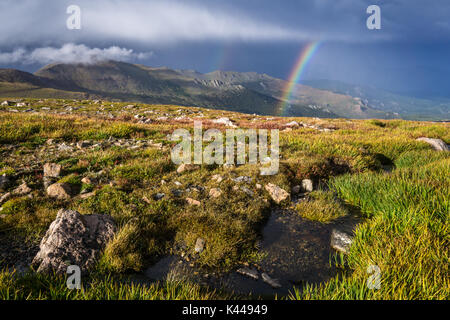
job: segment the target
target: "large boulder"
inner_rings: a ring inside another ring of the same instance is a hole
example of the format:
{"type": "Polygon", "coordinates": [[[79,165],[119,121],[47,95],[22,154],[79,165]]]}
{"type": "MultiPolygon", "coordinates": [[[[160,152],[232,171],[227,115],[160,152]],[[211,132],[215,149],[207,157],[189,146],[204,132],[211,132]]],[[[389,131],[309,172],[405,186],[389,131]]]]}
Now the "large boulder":
{"type": "Polygon", "coordinates": [[[56,218],[50,226],[40,244],[40,250],[34,258],[32,264],[40,272],[55,272],[59,274],[66,274],[68,265],[78,265],[83,273],[89,270],[95,263],[100,252],[113,237],[116,231],[116,227],[111,217],[106,215],[82,215],[76,211],[61,209],[58,213],[56,218]]]}
{"type": "Polygon", "coordinates": [[[279,204],[283,201],[290,198],[290,194],[286,191],[278,186],[271,183],[270,183],[265,186],[266,192],[267,190],[273,200],[274,201],[278,204],[279,204]]]}
{"type": "Polygon", "coordinates": [[[422,137],[417,139],[417,141],[420,141],[425,142],[431,145],[434,150],[439,151],[448,151],[449,149],[447,145],[443,140],[439,139],[434,139],[425,137],[422,137]]]}

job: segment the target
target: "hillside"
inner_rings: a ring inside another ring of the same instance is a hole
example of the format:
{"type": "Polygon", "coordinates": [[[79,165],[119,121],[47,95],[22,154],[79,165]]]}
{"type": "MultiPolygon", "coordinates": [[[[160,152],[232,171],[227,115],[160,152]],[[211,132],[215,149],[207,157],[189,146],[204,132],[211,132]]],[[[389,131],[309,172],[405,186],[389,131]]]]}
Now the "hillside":
{"type": "Polygon", "coordinates": [[[450,139],[449,124],[399,120],[363,120],[271,117],[190,107],[85,100],[21,99],[21,105],[0,107],[0,299],[39,300],[210,299],[334,299],[445,299],[449,298],[448,257],[448,199],[450,154],[447,150],[450,139]],[[203,122],[204,130],[212,128],[226,136],[228,128],[279,129],[280,160],[276,175],[260,175],[267,157],[259,155],[258,163],[190,165],[172,162],[172,153],[177,142],[171,134],[178,129],[192,130],[195,121],[203,122]],[[84,273],[81,280],[82,290],[70,290],[66,281],[68,265],[78,265],[84,273]],[[375,291],[367,285],[367,268],[378,266],[382,271],[382,285],[375,291]],[[440,150],[432,145],[429,141],[440,141],[440,150]]]}
{"type": "Polygon", "coordinates": [[[95,98],[115,100],[202,107],[265,115],[304,116],[328,118],[397,118],[392,112],[377,110],[352,96],[314,88],[303,85],[297,85],[289,104],[283,111],[283,89],[286,85],[285,81],[262,74],[217,71],[205,74],[189,70],[174,70],[166,68],[156,68],[114,61],[108,61],[90,65],[74,64],[51,64],[37,71],[35,75],[15,70],[1,70],[0,75],[0,97],[73,98],[83,92],[84,98],[97,99],[95,98]]]}

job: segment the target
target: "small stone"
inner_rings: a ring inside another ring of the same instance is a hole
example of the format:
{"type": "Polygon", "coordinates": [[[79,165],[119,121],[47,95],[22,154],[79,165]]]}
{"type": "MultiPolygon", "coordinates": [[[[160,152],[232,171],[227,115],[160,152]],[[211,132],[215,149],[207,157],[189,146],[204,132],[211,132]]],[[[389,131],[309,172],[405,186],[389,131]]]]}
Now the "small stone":
{"type": "Polygon", "coordinates": [[[215,198],[217,198],[221,196],[222,192],[219,188],[212,188],[209,193],[209,196],[215,198]]]}
{"type": "Polygon", "coordinates": [[[259,279],[259,275],[257,271],[256,270],[245,267],[246,268],[240,268],[237,270],[237,274],[238,273],[251,278],[255,280],[257,280],[259,279]]]}
{"type": "Polygon", "coordinates": [[[231,179],[235,182],[239,183],[243,182],[250,183],[252,181],[251,177],[245,176],[240,176],[240,177],[233,179],[231,179]]]}
{"type": "Polygon", "coordinates": [[[67,200],[71,198],[72,196],[72,191],[71,186],[65,183],[56,183],[51,185],[47,188],[47,193],[50,197],[62,200],[67,200]]]}
{"type": "Polygon", "coordinates": [[[155,200],[160,200],[165,197],[165,194],[163,193],[157,193],[154,197],[155,200]]]}
{"type": "Polygon", "coordinates": [[[0,197],[0,204],[4,203],[5,202],[11,197],[11,192],[10,194],[9,192],[5,194],[0,197]]]}
{"type": "Polygon", "coordinates": [[[200,201],[190,198],[186,198],[187,203],[190,205],[200,206],[201,205],[200,201]]]}
{"type": "Polygon", "coordinates": [[[14,195],[21,196],[29,194],[32,190],[31,187],[30,189],[25,181],[24,183],[12,191],[13,196],[14,195]]]}
{"type": "Polygon", "coordinates": [[[91,197],[95,195],[95,192],[88,192],[90,193],[85,193],[80,195],[81,200],[82,199],[86,199],[91,197]]]}
{"type": "Polygon", "coordinates": [[[197,253],[201,253],[204,250],[205,240],[201,238],[198,238],[196,241],[195,247],[194,251],[197,253]]]}
{"type": "Polygon", "coordinates": [[[197,169],[198,167],[197,165],[189,164],[182,164],[178,167],[177,172],[178,174],[189,171],[193,171],[197,169]]]}
{"type": "Polygon", "coordinates": [[[262,185],[257,183],[255,186],[258,190],[262,189],[262,185]]]}
{"type": "Polygon", "coordinates": [[[271,286],[276,289],[279,288],[281,288],[281,284],[278,281],[278,280],[272,278],[266,273],[262,273],[261,275],[264,282],[265,282],[271,286]]]}
{"type": "Polygon", "coordinates": [[[61,174],[61,169],[62,169],[61,165],[53,163],[46,163],[44,166],[44,177],[59,177],[61,174]]]}
{"type": "Polygon", "coordinates": [[[150,204],[151,204],[151,201],[145,196],[144,195],[142,199],[145,203],[150,204]]]}
{"type": "Polygon", "coordinates": [[[313,181],[310,179],[303,179],[301,183],[302,190],[306,192],[312,192],[314,190],[313,181]]]}
{"type": "Polygon", "coordinates": [[[212,180],[217,182],[218,183],[222,182],[223,181],[223,177],[221,175],[217,174],[215,176],[214,174],[211,178],[212,180]]]}
{"type": "Polygon", "coordinates": [[[336,250],[343,253],[348,253],[348,251],[352,242],[352,236],[345,232],[335,229],[332,230],[331,239],[331,247],[336,250]]]}
{"type": "Polygon", "coordinates": [[[81,181],[83,184],[86,184],[90,185],[94,184],[94,183],[93,179],[92,179],[88,177],[84,177],[81,181]]]}
{"type": "Polygon", "coordinates": [[[273,200],[278,204],[287,199],[290,197],[290,194],[286,191],[278,186],[271,183],[270,183],[265,186],[266,191],[268,191],[273,200]]]}
{"type": "Polygon", "coordinates": [[[298,127],[301,125],[297,122],[295,121],[291,121],[293,122],[290,122],[284,125],[287,127],[298,127]]]}

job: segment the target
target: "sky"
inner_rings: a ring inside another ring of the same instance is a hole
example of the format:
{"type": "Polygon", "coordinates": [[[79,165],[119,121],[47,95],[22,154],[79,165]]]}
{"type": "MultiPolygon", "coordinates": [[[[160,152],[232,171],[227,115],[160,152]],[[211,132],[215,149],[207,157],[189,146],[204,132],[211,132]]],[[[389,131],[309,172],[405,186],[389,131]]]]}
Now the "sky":
{"type": "Polygon", "coordinates": [[[153,66],[165,66],[178,69],[192,69],[202,72],[210,72],[215,70],[252,71],[287,79],[302,49],[312,42],[320,41],[321,45],[306,67],[303,80],[323,79],[336,80],[358,85],[368,85],[394,92],[423,97],[450,97],[450,83],[447,79],[450,69],[450,1],[446,0],[238,0],[95,0],[0,0],[0,68],[15,68],[32,72],[47,64],[55,62],[77,62],[90,63],[100,60],[112,59],[153,66]],[[379,5],[381,12],[381,30],[368,30],[366,21],[370,15],[366,11],[370,5],[379,5]],[[67,29],[67,7],[77,5],[81,10],[81,30],[67,29]]]}

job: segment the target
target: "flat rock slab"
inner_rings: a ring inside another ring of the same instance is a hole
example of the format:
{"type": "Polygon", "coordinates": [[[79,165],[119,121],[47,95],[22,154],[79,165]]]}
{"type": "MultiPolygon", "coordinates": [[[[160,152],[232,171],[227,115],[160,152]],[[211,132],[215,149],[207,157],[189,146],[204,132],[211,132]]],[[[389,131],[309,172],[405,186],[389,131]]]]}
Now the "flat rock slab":
{"type": "Polygon", "coordinates": [[[61,274],[65,274],[69,265],[78,265],[83,273],[89,270],[95,263],[100,252],[113,237],[116,231],[116,227],[112,218],[106,215],[82,215],[76,211],[61,209],[58,213],[56,218],[50,226],[40,244],[40,250],[34,258],[32,264],[40,272],[55,272],[61,274]]]}
{"type": "Polygon", "coordinates": [[[448,151],[449,149],[447,145],[443,140],[439,139],[435,139],[424,137],[422,137],[415,140],[425,142],[431,145],[434,150],[439,151],[448,151]]]}

